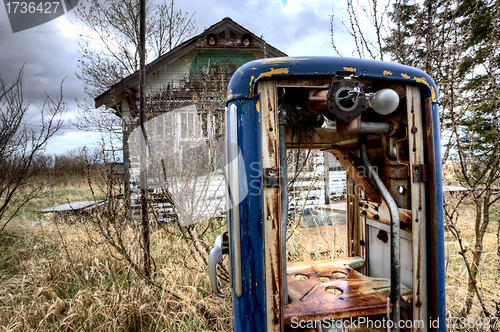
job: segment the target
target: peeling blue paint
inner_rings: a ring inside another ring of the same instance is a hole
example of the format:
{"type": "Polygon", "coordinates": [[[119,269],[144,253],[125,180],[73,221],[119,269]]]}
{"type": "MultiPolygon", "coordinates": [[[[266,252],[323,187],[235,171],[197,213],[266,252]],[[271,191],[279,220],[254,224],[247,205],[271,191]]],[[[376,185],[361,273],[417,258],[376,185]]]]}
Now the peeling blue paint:
{"type": "Polygon", "coordinates": [[[431,77],[423,71],[412,67],[386,62],[354,58],[334,57],[306,57],[288,58],[273,58],[257,60],[247,63],[239,68],[232,77],[228,89],[232,93],[228,95],[228,101],[236,99],[252,98],[254,93],[256,84],[261,78],[296,76],[333,76],[340,72],[351,74],[356,77],[382,78],[381,79],[418,83],[425,85],[434,103],[438,103],[437,87],[431,77]],[[390,71],[391,75],[387,75],[390,71]]]}

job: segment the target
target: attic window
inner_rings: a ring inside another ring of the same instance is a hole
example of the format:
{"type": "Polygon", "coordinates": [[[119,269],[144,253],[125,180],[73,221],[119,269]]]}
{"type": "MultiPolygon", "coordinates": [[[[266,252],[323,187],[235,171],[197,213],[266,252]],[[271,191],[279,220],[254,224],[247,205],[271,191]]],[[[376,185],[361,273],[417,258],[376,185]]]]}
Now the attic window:
{"type": "Polygon", "coordinates": [[[227,29],[218,34],[218,38],[223,39],[237,39],[238,37],[236,33],[230,30],[227,29]]]}

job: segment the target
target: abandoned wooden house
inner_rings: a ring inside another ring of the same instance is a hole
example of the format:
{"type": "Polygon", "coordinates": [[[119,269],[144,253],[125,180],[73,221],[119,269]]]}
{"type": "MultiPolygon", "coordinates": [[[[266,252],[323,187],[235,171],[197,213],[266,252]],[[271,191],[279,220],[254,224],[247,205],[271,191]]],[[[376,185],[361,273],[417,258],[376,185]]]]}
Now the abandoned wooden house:
{"type": "MultiPolygon", "coordinates": [[[[226,18],[186,41],[147,65],[146,70],[148,153],[148,190],[152,199],[153,217],[165,221],[172,217],[172,207],[165,198],[164,188],[169,180],[180,176],[175,171],[186,171],[196,165],[197,184],[169,184],[170,193],[176,200],[176,214],[183,224],[189,224],[206,217],[224,213],[225,207],[223,166],[224,162],[223,143],[224,132],[223,119],[227,86],[232,75],[238,68],[249,61],[272,57],[288,56],[229,18],[226,18]],[[199,198],[192,192],[205,195],[206,206],[200,206],[199,198]],[[214,171],[216,175],[199,180],[207,171],[214,171]]],[[[116,114],[123,119],[123,154],[125,194],[135,218],[140,215],[139,165],[140,155],[135,147],[137,142],[139,119],[138,93],[139,89],[139,76],[138,71],[117,83],[95,99],[96,108],[103,106],[114,109],[116,114]]],[[[345,180],[345,175],[331,177],[333,181],[332,194],[337,196],[345,180]]],[[[315,159],[315,164],[322,164],[322,160],[315,159]]]]}
{"type": "MultiPolygon", "coordinates": [[[[177,157],[178,168],[189,160],[186,156],[192,149],[193,141],[201,139],[208,141],[220,140],[223,136],[223,131],[219,124],[222,122],[227,85],[233,73],[242,65],[253,60],[270,57],[282,57],[286,55],[229,18],[225,18],[199,34],[186,41],[147,65],[146,80],[148,121],[166,113],[172,113],[168,120],[176,123],[171,124],[175,129],[174,150],[178,152],[177,157]]],[[[139,76],[137,72],[117,83],[94,99],[96,108],[103,106],[115,109],[115,113],[123,119],[123,157],[126,193],[133,209],[138,193],[138,163],[129,146],[129,136],[138,125],[138,104],[139,76]]],[[[220,165],[221,155],[220,151],[211,157],[215,160],[210,163],[220,165]]],[[[153,192],[156,188],[147,188],[153,192]]]]}

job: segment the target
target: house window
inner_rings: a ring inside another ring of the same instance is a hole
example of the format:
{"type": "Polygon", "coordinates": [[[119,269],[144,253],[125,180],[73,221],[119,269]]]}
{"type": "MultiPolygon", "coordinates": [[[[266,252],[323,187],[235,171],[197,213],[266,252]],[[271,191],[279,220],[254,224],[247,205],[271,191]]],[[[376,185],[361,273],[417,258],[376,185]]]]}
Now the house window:
{"type": "Polygon", "coordinates": [[[186,139],[190,140],[196,138],[202,138],[202,122],[200,118],[200,114],[196,112],[186,112],[180,114],[181,119],[181,139],[186,139]]]}
{"type": "Polygon", "coordinates": [[[213,170],[223,167],[224,156],[223,141],[223,113],[219,111],[190,111],[188,112],[180,112],[177,116],[178,129],[177,134],[178,140],[179,162],[179,166],[183,168],[195,165],[201,163],[213,170]]]}

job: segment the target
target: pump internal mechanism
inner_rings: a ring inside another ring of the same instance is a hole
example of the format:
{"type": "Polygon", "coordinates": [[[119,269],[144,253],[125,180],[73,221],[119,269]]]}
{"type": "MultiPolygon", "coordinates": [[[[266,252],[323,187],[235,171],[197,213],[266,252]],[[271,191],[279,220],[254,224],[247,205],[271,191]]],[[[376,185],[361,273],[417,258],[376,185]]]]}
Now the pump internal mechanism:
{"type": "MultiPolygon", "coordinates": [[[[390,88],[379,88],[376,91],[374,85],[350,79],[339,79],[332,82],[329,89],[310,89],[306,104],[307,109],[315,116],[323,115],[330,120],[336,121],[336,127],[340,134],[344,136],[349,136],[356,135],[363,132],[362,127],[366,127],[368,124],[361,124],[361,117],[365,112],[383,115],[388,115],[394,112],[398,108],[401,95],[404,95],[404,90],[402,86],[395,85],[390,88]]],[[[384,127],[389,128],[390,125],[384,127]]]]}
{"type": "MultiPolygon", "coordinates": [[[[406,247],[412,248],[405,232],[405,240],[401,238],[400,231],[409,232],[416,231],[412,222],[412,202],[410,179],[411,164],[420,158],[415,151],[410,152],[408,127],[414,119],[409,120],[409,115],[414,113],[407,102],[409,86],[385,80],[371,80],[352,76],[334,78],[329,81],[317,81],[310,85],[286,87],[279,89],[280,115],[286,112],[286,149],[297,151],[315,149],[333,154],[347,174],[347,231],[348,254],[346,258],[307,262],[293,262],[288,265],[285,287],[290,303],[284,307],[285,324],[291,323],[294,316],[310,320],[327,318],[336,319],[364,316],[374,316],[391,312],[391,319],[398,321],[400,317],[401,303],[412,305],[413,301],[411,265],[403,271],[400,262],[402,252],[407,256],[406,247]],[[338,297],[328,295],[328,289],[338,289],[338,297]],[[340,278],[332,275],[332,271],[342,271],[344,276],[340,278]],[[328,119],[323,125],[322,117],[328,119]],[[379,251],[379,245],[385,252],[379,251]]],[[[285,190],[296,190],[293,186],[285,190]]]]}
{"type": "Polygon", "coordinates": [[[367,108],[365,93],[360,83],[356,81],[346,80],[342,80],[340,81],[334,81],[328,92],[327,110],[325,114],[326,117],[332,120],[339,118],[348,123],[362,114],[367,108]]]}

